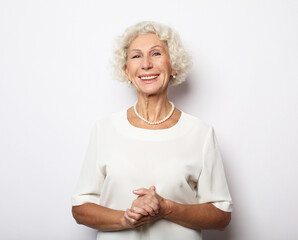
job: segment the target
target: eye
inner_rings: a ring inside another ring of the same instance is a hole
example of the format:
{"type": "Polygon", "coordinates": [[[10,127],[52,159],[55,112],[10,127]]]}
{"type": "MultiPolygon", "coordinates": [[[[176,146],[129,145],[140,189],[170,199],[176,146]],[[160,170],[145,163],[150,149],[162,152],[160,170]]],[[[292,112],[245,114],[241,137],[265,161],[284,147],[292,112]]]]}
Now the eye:
{"type": "Polygon", "coordinates": [[[158,52],[154,52],[152,55],[153,56],[157,56],[162,55],[158,52]]]}
{"type": "Polygon", "coordinates": [[[136,55],[132,56],[132,60],[134,58],[140,58],[140,55],[136,55]]]}

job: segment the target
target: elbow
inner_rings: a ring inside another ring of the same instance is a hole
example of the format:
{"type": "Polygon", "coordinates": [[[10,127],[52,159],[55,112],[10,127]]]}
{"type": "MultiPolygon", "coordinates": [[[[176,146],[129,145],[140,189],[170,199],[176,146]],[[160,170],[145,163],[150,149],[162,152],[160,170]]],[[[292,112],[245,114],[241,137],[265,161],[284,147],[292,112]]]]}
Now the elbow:
{"type": "Polygon", "coordinates": [[[216,229],[220,231],[224,231],[225,229],[229,224],[231,220],[231,212],[222,212],[221,217],[219,219],[218,224],[216,229]]]}
{"type": "Polygon", "coordinates": [[[82,222],[80,220],[80,215],[79,211],[78,206],[73,206],[72,209],[72,213],[73,217],[75,220],[77,224],[82,224],[82,222]]]}

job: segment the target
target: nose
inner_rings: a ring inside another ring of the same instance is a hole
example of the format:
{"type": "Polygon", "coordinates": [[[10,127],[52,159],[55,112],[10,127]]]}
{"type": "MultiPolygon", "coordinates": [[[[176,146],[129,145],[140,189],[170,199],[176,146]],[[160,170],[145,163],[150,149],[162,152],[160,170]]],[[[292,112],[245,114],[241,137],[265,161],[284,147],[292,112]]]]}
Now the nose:
{"type": "Polygon", "coordinates": [[[150,56],[144,56],[142,59],[142,66],[141,66],[143,70],[148,70],[152,68],[153,66],[152,62],[150,58],[150,56]]]}

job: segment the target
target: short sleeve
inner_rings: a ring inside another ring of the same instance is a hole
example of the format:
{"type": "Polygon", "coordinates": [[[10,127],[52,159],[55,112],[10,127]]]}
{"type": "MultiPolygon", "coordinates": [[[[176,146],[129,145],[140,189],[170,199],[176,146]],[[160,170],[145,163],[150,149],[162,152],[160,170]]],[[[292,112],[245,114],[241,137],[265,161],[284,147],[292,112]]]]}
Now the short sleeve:
{"type": "Polygon", "coordinates": [[[89,143],[85,157],[81,171],[78,183],[74,193],[72,197],[72,205],[74,206],[81,205],[88,202],[99,204],[99,199],[101,191],[102,186],[104,181],[104,176],[103,172],[99,169],[99,149],[100,145],[99,140],[99,128],[98,123],[93,126],[90,138],[89,143]]]}
{"type": "Polygon", "coordinates": [[[208,133],[206,139],[204,146],[203,153],[203,159],[202,170],[198,181],[197,188],[197,195],[199,203],[212,203],[216,207],[223,211],[230,212],[232,211],[232,200],[229,191],[226,179],[223,165],[222,160],[217,141],[213,128],[211,128],[208,133]]]}

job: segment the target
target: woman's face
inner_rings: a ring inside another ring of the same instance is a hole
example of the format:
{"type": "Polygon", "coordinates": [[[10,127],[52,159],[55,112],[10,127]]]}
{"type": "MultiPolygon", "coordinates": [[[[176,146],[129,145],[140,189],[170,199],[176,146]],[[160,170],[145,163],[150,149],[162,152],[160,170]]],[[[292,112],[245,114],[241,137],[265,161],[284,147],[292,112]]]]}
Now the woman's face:
{"type": "Polygon", "coordinates": [[[168,52],[168,48],[165,42],[160,40],[156,35],[151,33],[138,36],[132,41],[128,49],[127,56],[127,61],[125,67],[125,71],[130,81],[132,81],[138,92],[147,95],[153,95],[162,93],[166,92],[167,87],[169,82],[170,76],[175,74],[175,71],[171,68],[170,57],[168,52]]]}

